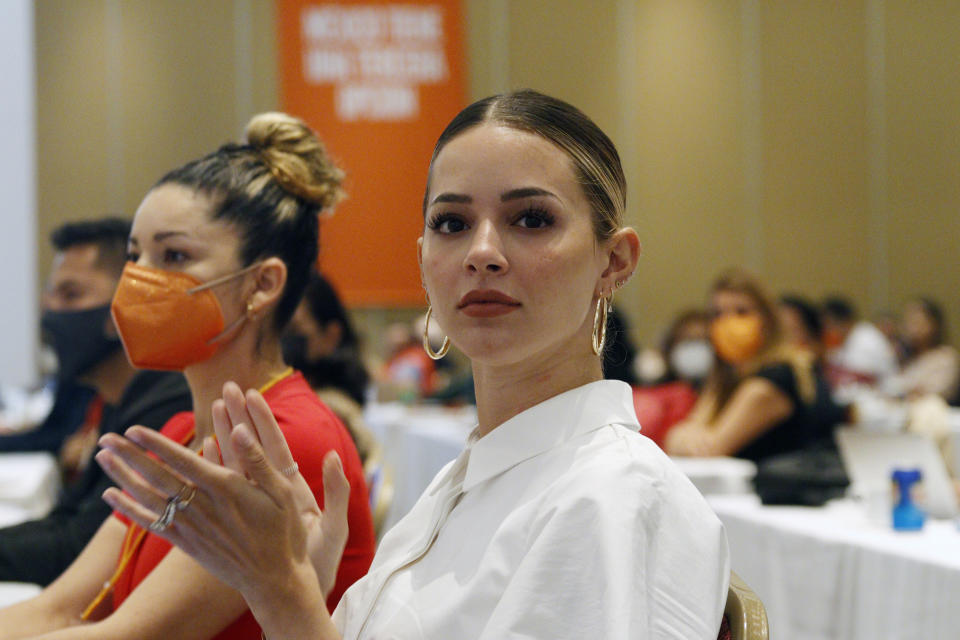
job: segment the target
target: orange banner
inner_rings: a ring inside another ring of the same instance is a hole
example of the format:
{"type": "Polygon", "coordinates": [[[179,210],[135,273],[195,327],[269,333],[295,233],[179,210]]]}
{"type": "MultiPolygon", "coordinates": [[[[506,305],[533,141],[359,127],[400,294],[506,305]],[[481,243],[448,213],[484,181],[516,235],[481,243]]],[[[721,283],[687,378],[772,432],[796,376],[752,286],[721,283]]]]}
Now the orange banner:
{"type": "Polygon", "coordinates": [[[333,281],[349,306],[373,306],[424,305],[424,297],[416,261],[415,243],[422,230],[421,204],[432,146],[445,125],[466,104],[461,0],[342,1],[333,3],[304,0],[277,0],[282,109],[304,119],[320,134],[332,156],[347,173],[347,199],[321,225],[320,269],[333,281]]]}

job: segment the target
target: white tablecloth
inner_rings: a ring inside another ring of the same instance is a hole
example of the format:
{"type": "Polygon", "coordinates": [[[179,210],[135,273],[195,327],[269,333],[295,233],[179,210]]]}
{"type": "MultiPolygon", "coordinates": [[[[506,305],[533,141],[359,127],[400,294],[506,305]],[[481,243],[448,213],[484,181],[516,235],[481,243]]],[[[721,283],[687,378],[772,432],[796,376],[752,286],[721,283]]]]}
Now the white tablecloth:
{"type": "Polygon", "coordinates": [[[753,494],[754,490],[752,482],[757,470],[755,464],[748,460],[726,457],[711,457],[707,458],[685,457],[671,457],[673,461],[703,495],[753,494]]]}
{"type": "Polygon", "coordinates": [[[42,517],[48,513],[55,503],[60,486],[60,476],[56,458],[48,453],[20,453],[0,454],[0,528],[21,522],[42,517]]]}
{"type": "Polygon", "coordinates": [[[869,522],[857,504],[835,503],[823,508],[763,507],[755,496],[715,496],[707,498],[725,525],[730,543],[733,569],[754,589],[766,606],[774,640],[873,640],[960,639],[960,531],[952,521],[929,521],[923,532],[903,533],[869,522]]]}
{"type": "Polygon", "coordinates": [[[0,608],[6,607],[21,601],[26,600],[40,593],[43,589],[39,585],[27,583],[11,582],[0,582],[0,608]]]}
{"type": "Polygon", "coordinates": [[[463,449],[469,434],[476,424],[476,411],[473,406],[453,409],[431,406],[407,406],[395,403],[369,405],[364,413],[365,421],[383,447],[385,460],[392,468],[394,480],[394,499],[385,524],[385,529],[389,528],[410,510],[423,491],[439,470],[448,462],[454,459],[463,449]]]}

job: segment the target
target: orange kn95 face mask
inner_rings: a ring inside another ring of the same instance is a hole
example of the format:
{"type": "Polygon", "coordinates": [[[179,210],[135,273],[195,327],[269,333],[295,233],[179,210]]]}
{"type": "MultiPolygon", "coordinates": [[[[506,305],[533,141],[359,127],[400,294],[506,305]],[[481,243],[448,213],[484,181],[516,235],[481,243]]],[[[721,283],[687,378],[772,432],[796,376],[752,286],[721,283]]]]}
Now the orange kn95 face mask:
{"type": "Polygon", "coordinates": [[[141,266],[129,262],[124,269],[111,306],[112,316],[128,358],[132,365],[140,369],[180,370],[194,363],[205,361],[215,354],[223,343],[222,338],[246,319],[243,315],[225,329],[224,317],[219,303],[211,288],[240,276],[257,265],[252,265],[232,274],[204,283],[189,274],[141,266]]]}
{"type": "Polygon", "coordinates": [[[749,360],[758,353],[763,344],[764,339],[762,318],[755,313],[744,315],[726,315],[715,319],[711,324],[710,333],[711,340],[719,357],[726,362],[734,365],[741,364],[749,360]]]}

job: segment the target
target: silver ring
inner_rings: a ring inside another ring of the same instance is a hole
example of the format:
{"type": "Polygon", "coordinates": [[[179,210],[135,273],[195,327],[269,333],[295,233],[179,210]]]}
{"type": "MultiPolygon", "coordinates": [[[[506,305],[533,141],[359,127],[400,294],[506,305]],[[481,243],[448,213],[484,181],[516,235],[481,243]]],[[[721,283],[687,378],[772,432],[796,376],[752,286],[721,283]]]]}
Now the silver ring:
{"type": "Polygon", "coordinates": [[[175,497],[169,499],[166,504],[163,513],[153,522],[148,527],[149,530],[156,533],[163,532],[173,522],[179,503],[175,497]]]}
{"type": "Polygon", "coordinates": [[[196,485],[191,484],[187,484],[171,499],[176,505],[176,511],[184,511],[190,504],[196,495],[198,490],[196,485]]]}
{"type": "Polygon", "coordinates": [[[293,464],[280,470],[280,473],[286,476],[291,476],[297,473],[299,468],[298,463],[294,462],[293,464]]]}

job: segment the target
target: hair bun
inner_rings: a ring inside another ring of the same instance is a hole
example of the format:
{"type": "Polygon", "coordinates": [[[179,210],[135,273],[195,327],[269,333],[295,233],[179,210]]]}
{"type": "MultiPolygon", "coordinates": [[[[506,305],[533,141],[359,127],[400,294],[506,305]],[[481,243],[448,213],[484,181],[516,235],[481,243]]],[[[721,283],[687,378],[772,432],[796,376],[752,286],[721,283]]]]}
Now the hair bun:
{"type": "Polygon", "coordinates": [[[302,120],[281,112],[269,112],[255,115],[246,126],[245,136],[248,144],[258,152],[273,175],[284,190],[306,201],[314,203],[322,209],[330,208],[343,198],[342,182],[345,174],[330,159],[323,144],[317,136],[302,120]]]}

